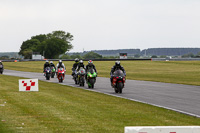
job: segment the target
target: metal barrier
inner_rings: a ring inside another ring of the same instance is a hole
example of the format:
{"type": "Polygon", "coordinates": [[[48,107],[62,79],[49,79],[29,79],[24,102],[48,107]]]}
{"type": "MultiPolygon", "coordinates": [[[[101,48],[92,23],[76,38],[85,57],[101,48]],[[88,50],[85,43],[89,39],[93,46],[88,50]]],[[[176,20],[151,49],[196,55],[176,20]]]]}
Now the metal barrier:
{"type": "MultiPolygon", "coordinates": [[[[92,60],[95,61],[118,61],[116,60],[123,61],[150,61],[151,59],[152,58],[139,59],[141,58],[137,59],[81,59],[84,61],[92,60]]],[[[19,62],[32,61],[46,61],[43,59],[24,59],[22,60],[2,60],[2,62],[17,62],[15,61],[19,62]]],[[[74,59],[62,59],[62,61],[74,61],[74,59]]],[[[47,59],[50,61],[58,61],[61,59],[47,59]]]]}
{"type": "Polygon", "coordinates": [[[144,127],[140,126],[142,127],[125,127],[125,133],[200,133],[200,126],[154,126],[144,127]]]}

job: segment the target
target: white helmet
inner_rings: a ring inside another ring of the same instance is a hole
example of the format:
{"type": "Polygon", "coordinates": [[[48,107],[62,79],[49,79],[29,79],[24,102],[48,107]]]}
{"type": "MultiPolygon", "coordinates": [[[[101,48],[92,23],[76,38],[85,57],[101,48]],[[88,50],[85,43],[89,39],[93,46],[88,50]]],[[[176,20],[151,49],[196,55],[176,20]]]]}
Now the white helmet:
{"type": "Polygon", "coordinates": [[[79,59],[77,58],[76,57],[75,62],[79,62],[79,59]]]}
{"type": "Polygon", "coordinates": [[[115,64],[116,66],[120,66],[120,61],[116,61],[115,64]]]}
{"type": "Polygon", "coordinates": [[[49,62],[52,63],[53,63],[53,61],[49,62]]]}
{"type": "Polygon", "coordinates": [[[79,63],[82,64],[83,64],[83,60],[80,60],[79,63]]]}

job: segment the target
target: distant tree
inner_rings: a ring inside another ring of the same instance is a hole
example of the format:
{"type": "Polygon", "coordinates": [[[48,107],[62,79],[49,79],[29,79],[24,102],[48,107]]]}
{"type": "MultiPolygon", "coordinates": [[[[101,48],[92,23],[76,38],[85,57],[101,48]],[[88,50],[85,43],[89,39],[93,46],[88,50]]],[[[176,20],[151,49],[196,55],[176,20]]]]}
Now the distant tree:
{"type": "Polygon", "coordinates": [[[64,31],[54,31],[51,33],[47,34],[47,38],[50,39],[51,38],[55,38],[63,40],[69,44],[70,44],[70,43],[73,39],[73,35],[69,34],[71,33],[67,33],[64,31]]]}
{"type": "Polygon", "coordinates": [[[118,56],[105,56],[102,58],[107,59],[118,59],[120,57],[118,56]]]}
{"type": "Polygon", "coordinates": [[[31,39],[24,42],[22,44],[20,48],[19,54],[23,56],[24,56],[25,59],[31,58],[30,53],[32,54],[32,52],[40,52],[40,53],[42,56],[44,51],[45,55],[45,58],[49,58],[53,59],[54,58],[58,58],[60,54],[62,54],[71,49],[72,49],[73,45],[72,47],[71,41],[73,40],[73,35],[69,34],[71,33],[67,33],[64,31],[53,31],[53,32],[46,35],[44,34],[42,34],[31,37],[31,39]]]}
{"type": "Polygon", "coordinates": [[[30,49],[26,49],[22,52],[22,56],[23,55],[25,59],[32,59],[32,55],[33,51],[30,49]]]}
{"type": "Polygon", "coordinates": [[[140,56],[140,54],[135,54],[134,56],[135,58],[139,58],[140,56]]]}
{"type": "Polygon", "coordinates": [[[43,34],[39,34],[41,35],[38,35],[31,37],[31,41],[32,39],[36,39],[41,42],[45,41],[47,39],[47,35],[43,34]]]}
{"type": "Polygon", "coordinates": [[[74,58],[82,59],[81,55],[79,54],[74,54],[76,55],[71,55],[71,59],[76,59],[74,58]]]}
{"type": "Polygon", "coordinates": [[[19,54],[23,56],[24,56],[25,59],[31,59],[32,57],[32,52],[37,50],[37,48],[40,43],[40,41],[36,39],[32,39],[30,40],[24,41],[21,46],[20,49],[19,54]]]}
{"type": "Polygon", "coordinates": [[[86,54],[82,57],[85,59],[101,59],[102,57],[102,55],[100,55],[94,52],[90,52],[86,54]]]}
{"type": "Polygon", "coordinates": [[[164,55],[161,55],[160,58],[166,58],[168,56],[164,55]]]}
{"type": "Polygon", "coordinates": [[[200,53],[199,51],[195,57],[196,58],[200,58],[200,53]]]}
{"type": "Polygon", "coordinates": [[[61,56],[60,59],[71,59],[71,57],[69,55],[65,54],[61,56]]]}
{"type": "Polygon", "coordinates": [[[0,57],[1,60],[8,59],[9,59],[9,56],[5,55],[4,55],[0,57]]]}
{"type": "Polygon", "coordinates": [[[151,58],[157,58],[157,56],[156,55],[152,55],[151,58]]]}
{"type": "Polygon", "coordinates": [[[195,57],[193,53],[190,53],[182,55],[182,58],[191,58],[195,57]]]}

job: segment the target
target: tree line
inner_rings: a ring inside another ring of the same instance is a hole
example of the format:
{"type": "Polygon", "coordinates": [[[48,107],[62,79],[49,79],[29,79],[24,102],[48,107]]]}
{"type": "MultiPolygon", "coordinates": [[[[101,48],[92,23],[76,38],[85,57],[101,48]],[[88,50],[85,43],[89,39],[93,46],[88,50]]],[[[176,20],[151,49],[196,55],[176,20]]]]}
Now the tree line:
{"type": "Polygon", "coordinates": [[[200,51],[200,48],[148,48],[150,49],[146,49],[141,51],[141,55],[147,55],[151,56],[153,55],[160,56],[164,55],[169,56],[181,56],[189,54],[197,55],[200,51]]]}
{"type": "Polygon", "coordinates": [[[69,34],[71,33],[67,33],[64,31],[53,31],[52,33],[36,35],[37,36],[32,36],[31,39],[29,39],[23,42],[20,48],[19,55],[25,56],[23,57],[26,59],[31,59],[34,52],[41,53],[39,54],[44,55],[45,58],[54,59],[59,58],[59,54],[60,55],[73,48],[71,42],[73,39],[73,35],[69,34]]]}

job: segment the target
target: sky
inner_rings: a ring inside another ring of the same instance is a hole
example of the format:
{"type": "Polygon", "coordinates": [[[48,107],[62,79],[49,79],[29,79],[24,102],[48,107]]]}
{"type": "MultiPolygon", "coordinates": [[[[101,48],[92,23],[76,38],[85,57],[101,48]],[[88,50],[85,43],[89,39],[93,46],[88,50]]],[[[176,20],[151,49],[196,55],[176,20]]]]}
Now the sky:
{"type": "Polygon", "coordinates": [[[15,0],[0,0],[0,52],[19,52],[22,42],[27,40],[36,35],[50,33],[53,31],[62,30],[70,33],[74,36],[74,40],[72,41],[73,49],[69,52],[78,52],[94,50],[121,49],[133,49],[140,48],[138,49],[157,48],[175,48],[179,47],[194,48],[200,48],[200,0],[15,0]]]}

